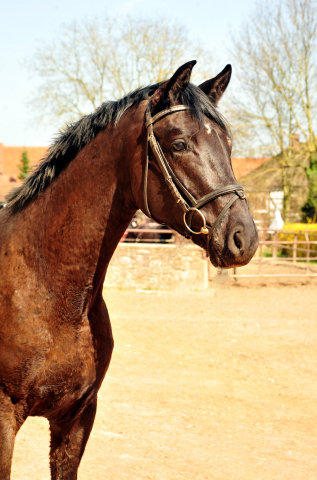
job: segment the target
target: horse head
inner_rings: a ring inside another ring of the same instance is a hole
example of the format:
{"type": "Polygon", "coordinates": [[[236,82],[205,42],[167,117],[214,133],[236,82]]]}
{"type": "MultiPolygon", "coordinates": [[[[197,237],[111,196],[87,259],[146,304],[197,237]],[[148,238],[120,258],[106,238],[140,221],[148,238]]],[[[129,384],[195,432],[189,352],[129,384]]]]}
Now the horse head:
{"type": "Polygon", "coordinates": [[[147,103],[145,123],[147,130],[147,144],[143,187],[144,197],[140,208],[159,223],[167,225],[181,234],[192,238],[193,242],[207,250],[213,265],[225,268],[245,265],[250,261],[258,246],[258,234],[242,188],[237,182],[232,169],[231,158],[232,139],[225,121],[216,108],[218,103],[229,83],[231,75],[231,66],[227,65],[221,73],[197,87],[190,83],[191,70],[196,62],[192,61],[180,67],[174,74],[170,80],[160,84],[147,103]]]}

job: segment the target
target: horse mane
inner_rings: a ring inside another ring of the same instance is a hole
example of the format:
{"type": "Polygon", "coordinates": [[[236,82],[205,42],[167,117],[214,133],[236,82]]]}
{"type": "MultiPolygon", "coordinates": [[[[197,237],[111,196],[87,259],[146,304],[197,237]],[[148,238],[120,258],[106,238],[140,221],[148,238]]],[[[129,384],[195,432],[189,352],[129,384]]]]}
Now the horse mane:
{"type": "MultiPolygon", "coordinates": [[[[94,139],[100,131],[112,123],[115,127],[126,110],[146,99],[150,98],[158,87],[165,82],[161,82],[134,91],[117,101],[104,102],[95,112],[84,116],[77,121],[67,126],[65,130],[61,132],[49,149],[47,155],[24,182],[21,186],[13,190],[6,196],[7,207],[13,213],[21,211],[36,197],[52,183],[86,145],[94,139]]],[[[191,115],[199,122],[203,122],[203,117],[207,116],[225,131],[229,131],[227,123],[200,88],[190,83],[181,95],[181,103],[189,107],[191,115]]]]}

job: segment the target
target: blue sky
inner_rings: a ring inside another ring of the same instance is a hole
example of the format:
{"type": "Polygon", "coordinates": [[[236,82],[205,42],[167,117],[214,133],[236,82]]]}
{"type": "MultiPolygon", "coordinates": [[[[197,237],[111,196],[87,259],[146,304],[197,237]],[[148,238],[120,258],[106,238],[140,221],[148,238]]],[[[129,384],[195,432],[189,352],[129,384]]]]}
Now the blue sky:
{"type": "Polygon", "coordinates": [[[48,145],[57,132],[56,126],[42,127],[34,123],[34,112],[31,112],[27,102],[38,83],[38,79],[31,76],[25,64],[32,55],[36,47],[44,41],[49,41],[57,37],[60,26],[76,20],[84,19],[88,16],[103,15],[115,16],[128,14],[147,17],[164,16],[187,27],[192,39],[198,39],[206,48],[214,53],[216,68],[220,71],[231,59],[227,49],[230,44],[230,34],[238,34],[244,20],[254,8],[256,1],[252,0],[130,0],[103,1],[99,0],[54,0],[46,2],[42,0],[18,0],[1,5],[0,54],[0,142],[6,145],[48,145]]]}

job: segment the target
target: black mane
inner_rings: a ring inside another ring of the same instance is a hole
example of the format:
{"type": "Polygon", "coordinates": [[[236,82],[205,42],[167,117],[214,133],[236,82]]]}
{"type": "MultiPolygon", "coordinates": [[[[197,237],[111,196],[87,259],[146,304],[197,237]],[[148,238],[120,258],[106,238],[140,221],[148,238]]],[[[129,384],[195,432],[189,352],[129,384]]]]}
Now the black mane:
{"type": "MultiPolygon", "coordinates": [[[[82,148],[95,138],[97,134],[111,123],[116,125],[126,110],[133,105],[138,104],[143,100],[150,98],[155,91],[164,82],[138,89],[117,101],[104,102],[96,111],[83,117],[75,123],[69,125],[60,135],[49,149],[47,155],[20,187],[16,188],[6,196],[7,206],[13,212],[20,211],[51,184],[75,157],[82,148]]],[[[182,94],[181,103],[190,108],[191,115],[201,123],[205,115],[212,120],[224,130],[229,131],[226,122],[203,92],[193,84],[189,84],[182,94]]]]}

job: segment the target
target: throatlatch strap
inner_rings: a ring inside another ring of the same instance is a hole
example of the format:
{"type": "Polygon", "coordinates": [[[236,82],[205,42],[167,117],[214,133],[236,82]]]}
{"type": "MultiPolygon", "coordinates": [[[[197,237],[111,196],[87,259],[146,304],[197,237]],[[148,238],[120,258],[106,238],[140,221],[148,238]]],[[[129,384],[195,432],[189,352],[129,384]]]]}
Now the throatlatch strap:
{"type": "Polygon", "coordinates": [[[147,134],[146,154],[145,170],[144,171],[144,180],[143,191],[144,203],[146,214],[147,216],[155,221],[155,219],[153,218],[149,209],[147,194],[147,190],[148,186],[147,185],[148,176],[149,158],[148,148],[149,150],[148,132],[147,134]]]}

